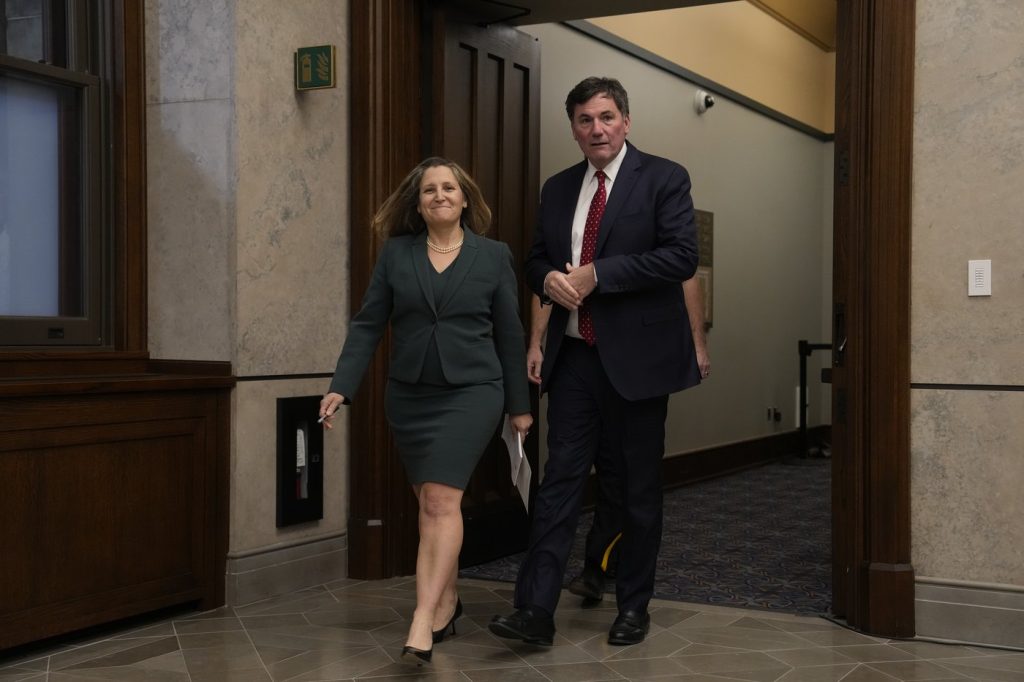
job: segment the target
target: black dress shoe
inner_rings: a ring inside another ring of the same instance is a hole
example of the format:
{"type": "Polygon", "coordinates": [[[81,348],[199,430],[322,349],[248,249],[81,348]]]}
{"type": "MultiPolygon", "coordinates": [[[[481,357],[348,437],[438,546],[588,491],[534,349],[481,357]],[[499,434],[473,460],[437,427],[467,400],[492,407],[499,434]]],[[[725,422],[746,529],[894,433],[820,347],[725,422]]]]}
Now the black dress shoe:
{"type": "Polygon", "coordinates": [[[403,649],[399,660],[405,664],[420,667],[431,663],[432,659],[432,650],[423,650],[407,645],[403,649]]]}
{"type": "Polygon", "coordinates": [[[581,574],[572,580],[568,587],[570,593],[583,597],[587,601],[593,602],[602,600],[604,595],[604,576],[599,568],[594,568],[589,566],[585,566],[581,574]]]}
{"type": "Polygon", "coordinates": [[[530,607],[525,607],[508,616],[495,616],[489,624],[489,630],[497,636],[510,639],[517,639],[527,643],[548,646],[552,646],[555,629],[553,619],[542,610],[530,607]]]}
{"type": "Polygon", "coordinates": [[[453,614],[447,624],[440,629],[432,632],[432,639],[435,644],[442,642],[449,633],[455,636],[456,632],[455,627],[455,622],[463,613],[463,605],[460,598],[458,598],[453,614]]]}
{"type": "Polygon", "coordinates": [[[641,643],[650,629],[650,617],[646,610],[642,611],[628,610],[619,614],[611,627],[609,632],[608,643],[614,645],[629,645],[641,643]]]}

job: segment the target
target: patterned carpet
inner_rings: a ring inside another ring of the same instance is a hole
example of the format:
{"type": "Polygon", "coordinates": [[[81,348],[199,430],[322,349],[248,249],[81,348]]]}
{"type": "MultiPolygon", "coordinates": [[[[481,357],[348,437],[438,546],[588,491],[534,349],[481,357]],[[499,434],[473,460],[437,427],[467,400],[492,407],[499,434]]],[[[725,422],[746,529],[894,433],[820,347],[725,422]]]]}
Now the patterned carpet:
{"type": "MultiPolygon", "coordinates": [[[[796,464],[774,463],[670,491],[665,494],[665,523],[655,587],[655,598],[807,614],[827,613],[831,600],[830,476],[831,464],[829,459],[809,459],[796,464]]],[[[461,576],[514,582],[523,554],[518,554],[460,571],[461,576]]],[[[592,514],[582,514],[566,577],[566,583],[581,570],[585,532],[590,526],[592,514]]]]}

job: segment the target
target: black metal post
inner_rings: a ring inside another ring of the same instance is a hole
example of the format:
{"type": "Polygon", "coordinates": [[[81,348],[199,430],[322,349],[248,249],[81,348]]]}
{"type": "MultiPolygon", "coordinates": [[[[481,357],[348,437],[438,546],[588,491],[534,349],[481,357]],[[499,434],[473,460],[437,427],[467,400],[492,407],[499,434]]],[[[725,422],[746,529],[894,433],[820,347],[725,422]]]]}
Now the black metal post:
{"type": "Polygon", "coordinates": [[[813,344],[805,340],[798,340],[798,351],[800,360],[799,371],[799,427],[800,447],[799,458],[805,458],[809,457],[809,451],[807,431],[807,360],[813,351],[831,349],[833,344],[813,344]]]}

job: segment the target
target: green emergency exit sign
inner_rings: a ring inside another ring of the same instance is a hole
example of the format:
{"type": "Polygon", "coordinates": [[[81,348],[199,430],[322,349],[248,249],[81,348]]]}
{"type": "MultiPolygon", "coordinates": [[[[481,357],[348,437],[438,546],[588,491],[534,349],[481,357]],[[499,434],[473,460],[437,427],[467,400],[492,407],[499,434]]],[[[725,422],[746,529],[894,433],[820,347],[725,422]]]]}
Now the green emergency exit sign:
{"type": "Polygon", "coordinates": [[[321,46],[301,47],[294,53],[295,71],[295,86],[298,91],[331,88],[336,87],[335,53],[335,45],[319,45],[321,46]]]}

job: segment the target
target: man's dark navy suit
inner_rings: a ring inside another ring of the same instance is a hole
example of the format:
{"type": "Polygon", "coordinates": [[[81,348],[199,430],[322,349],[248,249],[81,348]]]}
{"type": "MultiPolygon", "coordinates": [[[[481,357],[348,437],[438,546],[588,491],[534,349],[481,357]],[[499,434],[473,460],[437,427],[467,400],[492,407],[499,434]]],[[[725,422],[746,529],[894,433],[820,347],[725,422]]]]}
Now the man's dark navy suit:
{"type": "MultiPolygon", "coordinates": [[[[594,348],[565,334],[569,311],[555,303],[548,326],[541,390],[548,392],[548,460],[535,504],[529,551],[516,584],[515,606],[555,610],[581,504],[583,486],[594,461],[601,432],[617,446],[625,516],[617,579],[617,600],[620,613],[629,610],[643,611],[651,597],[662,523],[661,466],[668,395],[699,383],[699,372],[680,283],[695,274],[697,246],[688,172],[680,164],[644,153],[627,143],[627,150],[613,183],[600,226],[594,262],[598,286],[585,301],[591,312],[596,339],[594,348]]],[[[536,235],[524,269],[529,286],[544,298],[544,277],[552,270],[563,272],[571,258],[571,234],[574,215],[587,166],[586,160],[551,177],[542,188],[536,235]]]]}

